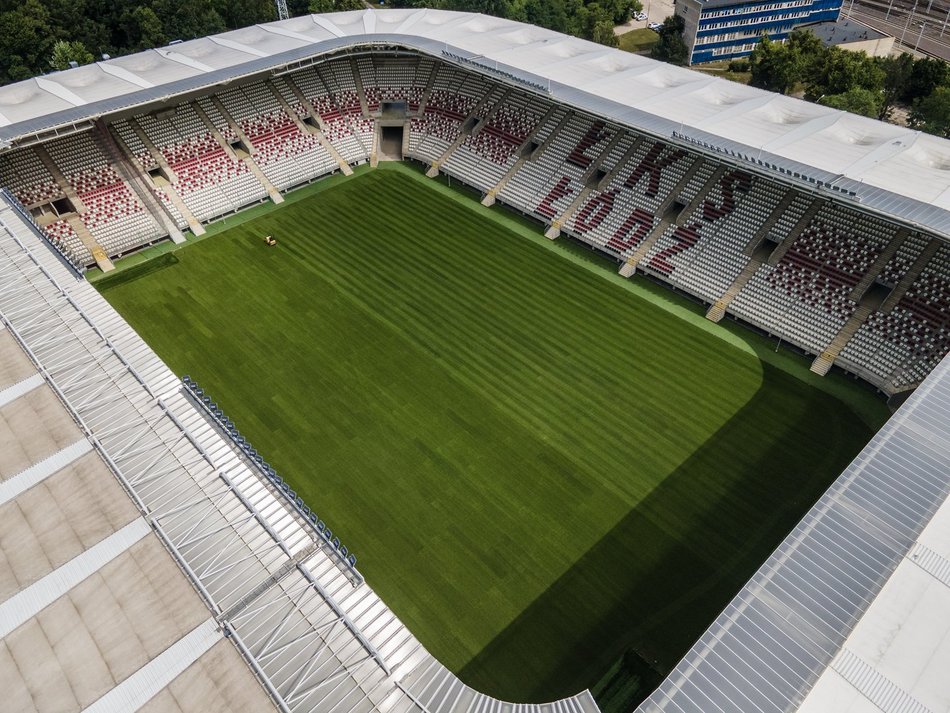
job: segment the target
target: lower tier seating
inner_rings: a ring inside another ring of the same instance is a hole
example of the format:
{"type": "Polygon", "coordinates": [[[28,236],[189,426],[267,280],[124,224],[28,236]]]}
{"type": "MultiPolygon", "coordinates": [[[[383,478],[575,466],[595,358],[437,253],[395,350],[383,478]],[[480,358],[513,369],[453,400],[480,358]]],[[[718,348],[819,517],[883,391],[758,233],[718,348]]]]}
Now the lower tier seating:
{"type": "Polygon", "coordinates": [[[886,313],[879,311],[872,313],[842,352],[840,360],[857,368],[867,370],[895,389],[918,383],[950,350],[950,246],[942,246],[930,260],[893,309],[886,313]]]}
{"type": "Polygon", "coordinates": [[[771,332],[785,335],[788,340],[814,353],[818,353],[828,346],[857,307],[851,293],[896,232],[895,228],[859,214],[830,205],[824,205],[798,236],[790,235],[784,239],[793,241],[776,265],[763,265],[736,298],[731,307],[733,313],[771,332]]]}
{"type": "Polygon", "coordinates": [[[485,192],[499,186],[498,199],[623,262],[636,253],[640,270],[710,304],[729,294],[728,312],[816,355],[829,348],[840,333],[838,363],[891,392],[917,383],[950,348],[950,248],[923,235],[675,145],[552,103],[550,99],[435,60],[399,55],[334,58],[288,74],[226,87],[217,94],[115,122],[112,129],[126,156],[124,167],[112,166],[91,132],[49,141],[43,149],[23,148],[0,154],[0,179],[35,213],[53,242],[88,265],[92,257],[66,218],[85,227],[111,255],[126,252],[161,237],[163,222],[150,215],[137,192],[122,179],[133,171],[154,181],[154,195],[178,226],[186,225],[177,196],[198,221],[207,221],[266,198],[265,182],[283,191],[337,169],[337,156],[353,164],[369,159],[382,113],[387,121],[403,120],[409,155],[429,164],[442,158],[455,143],[440,169],[485,192]],[[876,296],[866,304],[876,308],[847,342],[842,328],[856,314],[869,289],[876,296]],[[80,205],[76,217],[68,214],[72,194],[80,205]],[[888,289],[896,291],[877,309],[888,289]]]}

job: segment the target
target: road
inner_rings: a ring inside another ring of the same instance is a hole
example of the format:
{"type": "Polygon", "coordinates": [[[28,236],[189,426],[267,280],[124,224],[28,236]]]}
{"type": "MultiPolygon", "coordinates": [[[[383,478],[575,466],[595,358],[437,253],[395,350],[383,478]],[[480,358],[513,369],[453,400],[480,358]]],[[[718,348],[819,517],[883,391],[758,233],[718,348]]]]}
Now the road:
{"type": "Polygon", "coordinates": [[[633,29],[646,27],[651,22],[655,22],[662,23],[665,18],[674,14],[673,0],[641,0],[644,10],[648,16],[647,20],[641,21],[631,20],[623,25],[619,25],[614,28],[614,34],[621,35],[633,29]]]}
{"type": "Polygon", "coordinates": [[[842,14],[895,37],[905,48],[950,61],[950,5],[944,1],[924,0],[916,3],[909,0],[892,0],[888,2],[881,0],[852,0],[844,5],[842,14]]]}

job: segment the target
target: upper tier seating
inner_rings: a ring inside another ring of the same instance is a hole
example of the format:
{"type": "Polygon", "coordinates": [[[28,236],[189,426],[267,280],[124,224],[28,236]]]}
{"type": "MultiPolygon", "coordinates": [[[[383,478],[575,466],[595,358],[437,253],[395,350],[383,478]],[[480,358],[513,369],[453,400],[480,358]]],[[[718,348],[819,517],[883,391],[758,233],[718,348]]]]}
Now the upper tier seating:
{"type": "Polygon", "coordinates": [[[79,217],[94,238],[107,254],[112,256],[127,252],[162,237],[164,232],[129,186],[109,163],[88,131],[55,140],[45,144],[49,155],[84,205],[79,217]]]}
{"type": "Polygon", "coordinates": [[[458,137],[465,121],[489,87],[480,77],[442,65],[436,69],[437,74],[421,117],[411,119],[409,125],[410,130],[409,147],[410,155],[428,163],[438,160],[458,137]]]}
{"type": "MultiPolygon", "coordinates": [[[[278,189],[285,190],[332,171],[336,168],[336,163],[314,134],[303,131],[286,112],[273,92],[262,81],[227,91],[219,95],[222,104],[251,144],[254,160],[266,176],[278,189]]],[[[300,102],[295,102],[299,112],[300,102]]]]}
{"type": "Polygon", "coordinates": [[[660,206],[668,200],[672,191],[693,164],[693,159],[684,152],[650,139],[626,136],[603,164],[602,170],[608,173],[617,167],[615,174],[602,190],[593,192],[588,199],[567,221],[566,226],[569,233],[619,258],[629,257],[656,226],[659,218],[656,214],[660,206]],[[616,166],[625,156],[627,160],[616,166]],[[624,152],[617,158],[618,151],[624,152]]]}
{"type": "MultiPolygon", "coordinates": [[[[533,156],[505,185],[499,195],[500,199],[544,220],[553,221],[569,206],[583,188],[583,178],[617,132],[603,122],[578,114],[573,114],[547,145],[539,148],[539,155],[533,156]]],[[[538,133],[538,140],[544,142],[561,122],[568,110],[561,109],[553,114],[538,133]]]]}
{"type": "Polygon", "coordinates": [[[867,370],[897,388],[917,384],[931,370],[950,349],[950,246],[944,245],[933,256],[890,313],[873,312],[841,353],[841,361],[867,370]]]}
{"type": "Polygon", "coordinates": [[[884,266],[879,277],[880,282],[893,288],[912,266],[926,246],[928,241],[918,233],[912,233],[903,240],[896,251],[884,266]]]}
{"type": "Polygon", "coordinates": [[[124,121],[120,121],[112,125],[119,138],[124,144],[132,155],[137,163],[146,171],[150,171],[158,168],[158,162],[133,129],[124,121]]]}
{"type": "Polygon", "coordinates": [[[3,154],[0,163],[0,183],[11,190],[21,203],[28,208],[63,196],[63,192],[46,167],[30,147],[21,149],[3,154]]]}
{"type": "Polygon", "coordinates": [[[471,133],[453,153],[444,168],[454,175],[466,176],[471,184],[486,191],[495,186],[517,159],[519,150],[549,108],[548,104],[521,92],[511,91],[498,96],[492,96],[486,106],[492,106],[490,115],[476,132],[471,133]]]}
{"type": "Polygon", "coordinates": [[[776,265],[762,265],[733,303],[730,311],[768,331],[784,335],[786,339],[817,354],[828,345],[855,310],[857,304],[849,298],[852,291],[896,232],[894,227],[848,210],[826,203],[799,235],[786,238],[794,241],[776,265]]]}
{"type": "Polygon", "coordinates": [[[349,64],[337,61],[320,68],[308,68],[295,73],[285,80],[296,85],[311,104],[323,123],[324,135],[349,164],[369,159],[372,142],[371,132],[367,135],[367,125],[363,120],[352,74],[346,82],[344,70],[349,70],[349,64]]]}
{"type": "MultiPolygon", "coordinates": [[[[199,221],[205,221],[263,199],[266,195],[265,189],[249,170],[245,163],[227,152],[215,138],[191,105],[187,103],[177,106],[173,115],[161,119],[149,114],[136,116],[135,120],[160,152],[174,174],[172,184],[190,210],[199,221]]],[[[237,138],[209,100],[203,99],[199,103],[225,140],[234,142],[237,138]]]]}
{"type": "Polygon", "coordinates": [[[384,102],[405,102],[409,111],[414,112],[418,110],[428,77],[433,67],[431,60],[420,61],[413,58],[397,57],[384,58],[378,61],[370,57],[362,56],[357,61],[366,98],[368,110],[372,113],[380,110],[384,102]]]}
{"type": "Polygon", "coordinates": [[[717,178],[705,196],[687,216],[680,215],[678,226],[671,226],[650,250],[641,265],[654,274],[663,276],[678,287],[711,303],[725,292],[749,261],[744,251],[760,225],[781,199],[781,195],[771,192],[748,174],[738,170],[716,171],[717,178]]]}

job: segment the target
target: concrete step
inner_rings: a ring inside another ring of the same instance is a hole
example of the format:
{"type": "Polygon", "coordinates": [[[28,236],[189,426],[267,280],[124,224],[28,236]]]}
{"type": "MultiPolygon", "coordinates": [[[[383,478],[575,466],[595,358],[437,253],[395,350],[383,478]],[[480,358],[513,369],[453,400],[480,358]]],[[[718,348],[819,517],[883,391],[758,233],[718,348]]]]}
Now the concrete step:
{"type": "Polygon", "coordinates": [[[463,129],[459,135],[440,157],[434,162],[426,173],[427,177],[433,178],[439,175],[439,168],[446,163],[457,148],[470,136],[478,133],[488,122],[490,118],[503,102],[510,92],[506,92],[500,101],[495,103],[484,117],[480,115],[481,111],[489,101],[488,93],[482,97],[462,123],[463,129]],[[468,131],[463,128],[475,117],[480,117],[478,122],[468,131]]]}
{"type": "Polygon", "coordinates": [[[685,173],[669,193],[664,201],[658,207],[657,212],[661,214],[665,213],[673,203],[677,197],[685,188],[704,163],[703,159],[697,158],[689,169],[685,173]]]}
{"type": "Polygon", "coordinates": [[[722,300],[718,300],[712,305],[711,305],[707,311],[706,318],[713,322],[717,323],[722,320],[726,312],[726,305],[722,300]]]}
{"type": "Polygon", "coordinates": [[[810,371],[818,375],[823,376],[829,372],[834,363],[834,357],[831,357],[827,352],[823,352],[815,358],[810,367],[810,371]]]}
{"type": "Polygon", "coordinates": [[[888,313],[895,307],[906,292],[919,276],[926,265],[941,247],[942,243],[939,239],[933,238],[922,251],[911,267],[883,302],[879,310],[884,313],[888,313]]]}
{"type": "Polygon", "coordinates": [[[906,237],[910,234],[910,230],[906,228],[900,228],[895,234],[881,253],[849,295],[850,299],[856,302],[860,300],[878,277],[883,269],[894,255],[906,237]]]}
{"type": "MultiPolygon", "coordinates": [[[[678,213],[685,221],[693,212],[706,198],[711,190],[721,179],[724,174],[729,170],[727,166],[721,166],[716,168],[708,179],[698,191],[689,204],[678,213]]],[[[675,193],[670,195],[675,197],[675,193]]]]}
{"type": "MultiPolygon", "coordinates": [[[[483,206],[492,206],[496,201],[496,197],[511,179],[531,157],[523,154],[508,170],[495,186],[488,190],[482,201],[483,206]]],[[[552,106],[525,139],[519,148],[519,152],[525,150],[540,129],[554,114],[557,110],[558,106],[552,106]]],[[[567,119],[567,114],[552,135],[562,128],[567,119]]],[[[550,137],[538,147],[538,152],[550,142],[550,137]]],[[[405,133],[408,138],[408,132],[405,133]]]]}
{"type": "Polygon", "coordinates": [[[177,190],[170,184],[158,188],[170,199],[172,204],[176,207],[186,220],[190,229],[194,235],[198,236],[203,235],[206,231],[204,227],[196,218],[184,202],[177,190]]]}
{"type": "Polygon", "coordinates": [[[164,204],[157,200],[152,188],[152,183],[139,162],[135,160],[130,151],[118,135],[113,133],[103,120],[99,119],[95,123],[96,129],[95,134],[102,149],[113,165],[115,169],[131,188],[151,216],[170,238],[174,243],[183,243],[185,239],[175,220],[164,204]]]}
{"type": "MultiPolygon", "coordinates": [[[[156,162],[172,182],[176,180],[176,174],[166,161],[164,156],[151,140],[134,118],[128,118],[127,123],[134,132],[156,162]]],[[[185,219],[190,229],[194,235],[202,235],[206,232],[204,228],[185,203],[172,184],[160,188],[171,200],[185,219]]]]}
{"type": "MultiPolygon", "coordinates": [[[[256,162],[254,158],[255,149],[252,143],[218,97],[213,95],[209,99],[223,118],[248,150],[248,155],[241,158],[264,188],[272,202],[276,204],[281,204],[284,200],[280,192],[270,181],[256,162]]],[[[230,154],[234,155],[230,145],[223,138],[204,111],[195,105],[200,115],[217,140],[230,154]]]]}
{"type": "Polygon", "coordinates": [[[746,266],[739,274],[734,281],[717,301],[711,305],[706,315],[707,319],[714,322],[719,322],[725,316],[728,306],[758,270],[761,266],[760,262],[751,258],[746,266]]]}
{"type": "Polygon", "coordinates": [[[762,242],[769,234],[772,228],[786,211],[794,200],[796,193],[790,190],[785,195],[766,220],[754,234],[747,244],[744,250],[745,254],[752,257],[762,242]]]}
{"type": "Polygon", "coordinates": [[[795,241],[807,227],[823,205],[821,200],[815,199],[787,236],[773,251],[768,260],[768,264],[772,266],[776,265],[795,241]]]}
{"type": "Polygon", "coordinates": [[[418,115],[421,116],[424,112],[429,98],[431,94],[438,69],[438,64],[434,63],[427,81],[419,103],[418,115]]]}
{"type": "Polygon", "coordinates": [[[558,218],[554,220],[545,232],[545,236],[552,240],[559,237],[561,228],[575,211],[583,204],[594,190],[592,187],[584,187],[558,218]]]}
{"type": "MultiPolygon", "coordinates": [[[[625,153],[610,171],[608,171],[595,188],[600,191],[605,190],[621,171],[627,166],[633,158],[643,139],[635,139],[631,145],[625,153]]],[[[622,136],[623,132],[618,132],[618,136],[622,136]]]]}
{"type": "Polygon", "coordinates": [[[85,207],[82,201],[78,195],[54,162],[44,146],[40,144],[32,147],[35,154],[45,166],[58,185],[63,194],[69,199],[72,204],[74,209],[79,213],[85,212],[85,207]]]}
{"type": "Polygon", "coordinates": [[[367,102],[361,76],[355,59],[351,57],[350,59],[351,71],[353,75],[358,97],[360,103],[362,115],[367,118],[370,116],[367,102]]]}
{"type": "Polygon", "coordinates": [[[619,274],[625,277],[631,277],[635,272],[638,265],[657,241],[661,238],[669,228],[675,224],[672,216],[666,216],[660,222],[644,239],[633,254],[620,269],[619,274]]]}
{"type": "Polygon", "coordinates": [[[106,253],[103,249],[97,242],[80,218],[76,215],[71,215],[66,219],[82,243],[91,253],[97,265],[104,273],[113,270],[114,266],[106,253]]]}
{"type": "Polygon", "coordinates": [[[872,312],[872,308],[865,305],[859,305],[849,319],[842,327],[825,350],[815,358],[810,368],[812,372],[823,376],[827,374],[837,357],[872,312]]]}

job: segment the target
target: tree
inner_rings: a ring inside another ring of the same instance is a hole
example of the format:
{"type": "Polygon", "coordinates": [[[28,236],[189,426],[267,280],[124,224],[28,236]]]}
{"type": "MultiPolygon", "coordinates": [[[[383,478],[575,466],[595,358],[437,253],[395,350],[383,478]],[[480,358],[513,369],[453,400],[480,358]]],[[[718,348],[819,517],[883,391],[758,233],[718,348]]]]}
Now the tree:
{"type": "Polygon", "coordinates": [[[164,45],[168,40],[164,33],[164,28],[160,19],[150,7],[141,5],[131,9],[126,9],[121,16],[120,26],[124,34],[121,46],[138,49],[144,49],[164,45]]]}
{"type": "Polygon", "coordinates": [[[799,75],[796,81],[808,84],[813,82],[819,75],[828,50],[814,33],[806,30],[798,29],[790,34],[784,44],[796,63],[799,75]]]}
{"type": "Polygon", "coordinates": [[[940,86],[935,89],[931,95],[919,98],[915,101],[909,116],[909,126],[933,134],[946,138],[950,138],[950,87],[940,86]]]}
{"type": "Polygon", "coordinates": [[[639,11],[642,7],[639,0],[599,0],[600,4],[609,15],[613,25],[623,24],[629,20],[633,12],[639,11]]]}
{"type": "Polygon", "coordinates": [[[238,2],[231,0],[215,0],[214,9],[224,22],[227,27],[241,27],[278,20],[275,4],[273,0],[242,0],[238,2]]]}
{"type": "Polygon", "coordinates": [[[938,86],[947,84],[950,77],[950,69],[944,60],[925,58],[920,58],[914,62],[912,72],[905,86],[905,90],[901,98],[907,103],[911,103],[918,99],[931,95],[938,86]]]}
{"type": "Polygon", "coordinates": [[[574,10],[571,20],[567,22],[572,33],[584,38],[610,46],[617,46],[617,41],[613,32],[614,23],[610,11],[599,2],[592,2],[585,5],[581,4],[574,6],[574,10]]]}
{"type": "Polygon", "coordinates": [[[116,46],[124,47],[120,18],[127,3],[110,3],[103,0],[42,0],[42,5],[47,12],[53,40],[79,41],[94,55],[99,55],[104,52],[114,53],[116,46]]]}
{"type": "Polygon", "coordinates": [[[786,94],[801,78],[801,63],[797,54],[786,45],[772,41],[766,34],[762,38],[750,56],[751,85],[757,87],[779,93],[786,94]]]}
{"type": "Polygon", "coordinates": [[[825,95],[818,102],[823,105],[876,119],[879,114],[883,98],[883,93],[861,88],[855,88],[844,93],[833,95],[825,95]]]}
{"type": "Polygon", "coordinates": [[[508,5],[507,0],[460,0],[457,4],[457,9],[463,11],[491,15],[501,17],[505,17],[508,10],[508,5]]]}
{"type": "Polygon", "coordinates": [[[309,11],[312,13],[322,13],[366,9],[361,0],[309,0],[309,11]]]}
{"type": "Polygon", "coordinates": [[[72,42],[61,40],[54,44],[49,64],[53,69],[60,70],[70,69],[72,61],[80,65],[89,63],[93,61],[93,56],[85,47],[81,42],[75,41],[72,42]]]}
{"type": "Polygon", "coordinates": [[[169,40],[179,39],[185,40],[224,31],[227,27],[223,18],[210,0],[153,0],[152,8],[163,21],[165,33],[169,40]]]}
{"type": "Polygon", "coordinates": [[[659,39],[651,51],[651,56],[655,59],[661,60],[672,64],[683,65],[687,63],[689,58],[689,50],[682,36],[685,26],[683,18],[677,15],[673,15],[666,18],[658,31],[659,39]]]}
{"type": "Polygon", "coordinates": [[[47,10],[36,0],[26,0],[12,9],[0,13],[0,70],[5,81],[17,81],[48,70],[48,61],[52,51],[54,32],[50,25],[47,10]]]}
{"type": "Polygon", "coordinates": [[[907,54],[901,54],[895,57],[877,58],[877,62],[884,74],[881,106],[877,118],[883,120],[887,120],[896,101],[901,98],[906,89],[906,85],[913,70],[914,60],[912,56],[907,54]]]}
{"type": "Polygon", "coordinates": [[[618,40],[617,36],[614,32],[614,25],[611,21],[601,20],[594,25],[592,36],[593,41],[607,46],[614,47],[618,46],[618,40]]]}
{"type": "Polygon", "coordinates": [[[882,90],[884,82],[884,73],[880,66],[863,52],[852,52],[836,47],[826,49],[820,62],[816,64],[815,72],[808,82],[805,98],[811,101],[818,101],[822,96],[844,94],[858,88],[878,92],[882,90]]]}
{"type": "Polygon", "coordinates": [[[569,31],[565,2],[561,1],[553,2],[546,0],[526,0],[524,4],[525,20],[526,22],[557,31],[562,32],[569,31]]]}

